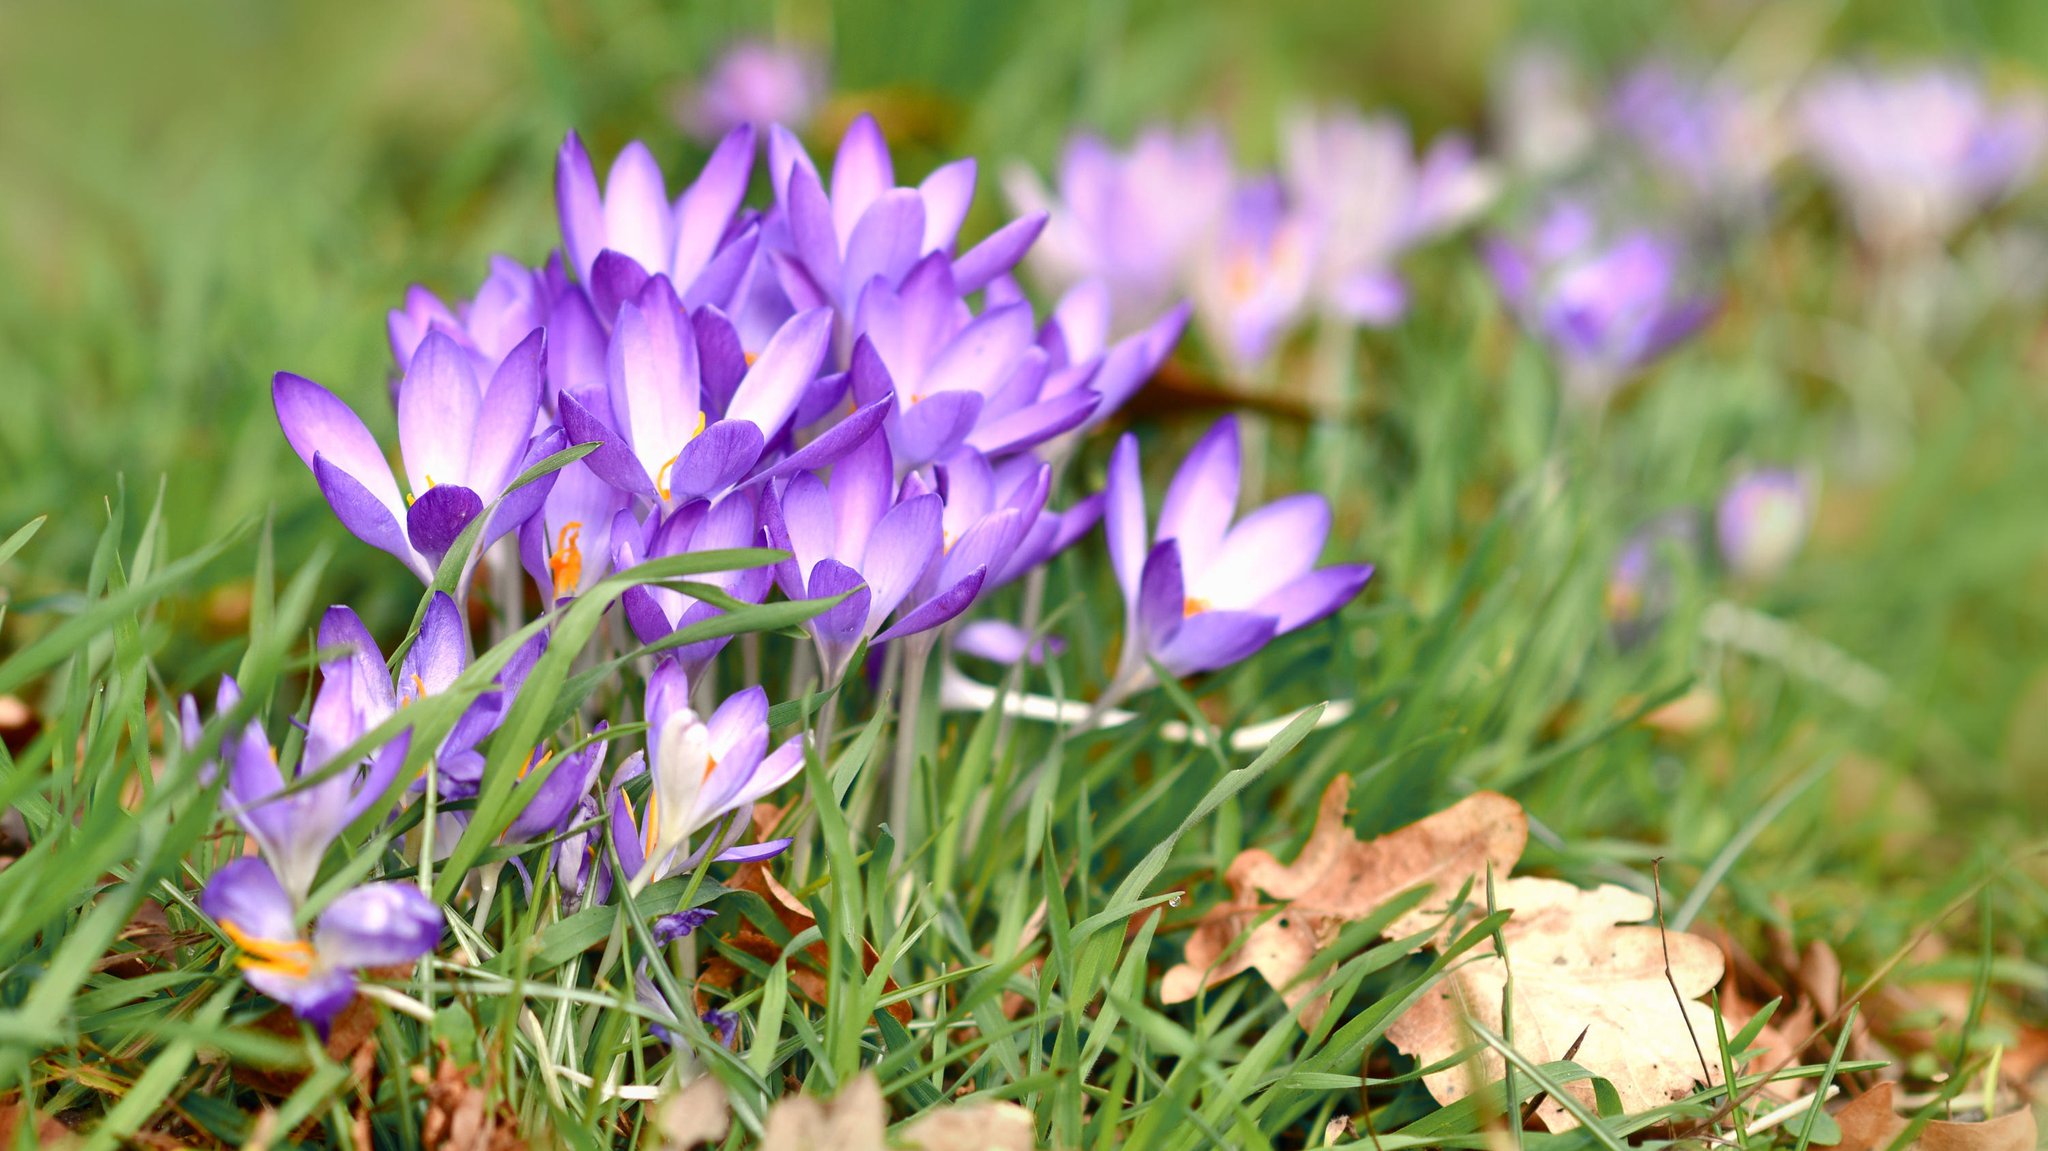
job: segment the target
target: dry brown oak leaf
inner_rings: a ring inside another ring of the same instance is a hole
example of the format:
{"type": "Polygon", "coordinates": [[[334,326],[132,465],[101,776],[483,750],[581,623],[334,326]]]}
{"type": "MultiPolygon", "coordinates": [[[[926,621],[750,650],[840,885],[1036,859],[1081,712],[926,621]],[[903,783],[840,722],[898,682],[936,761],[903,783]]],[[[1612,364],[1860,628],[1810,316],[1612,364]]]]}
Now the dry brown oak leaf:
{"type": "MultiPolygon", "coordinates": [[[[825,1101],[811,1096],[792,1096],[774,1103],[766,1117],[760,1151],[886,1151],[892,1144],[885,1140],[889,1112],[874,1073],[865,1072],[848,1082],[834,1098],[825,1101]]],[[[1036,1145],[1032,1112],[1012,1102],[971,1102],[931,1110],[904,1125],[893,1145],[925,1151],[1033,1151],[1036,1145]]]]}
{"type": "MultiPolygon", "coordinates": [[[[1929,1121],[1909,1147],[1922,1151],[2033,1151],[2037,1143],[2038,1130],[2032,1109],[2021,1109],[1981,1122],[1929,1121]]],[[[1835,1116],[1843,1136],[1835,1151],[1886,1151],[1906,1129],[1909,1121],[1896,1113],[1893,1100],[1894,1084],[1885,1081],[1844,1106],[1835,1116]]]]}
{"type": "MultiPolygon", "coordinates": [[[[1655,914],[1651,897],[1611,885],[1586,890],[1558,880],[1521,877],[1495,885],[1496,905],[1513,913],[1500,932],[1508,956],[1505,967],[1488,939],[1389,1028],[1389,1041],[1425,1065],[1443,1061],[1475,1044],[1468,1019],[1502,1036],[1502,998],[1509,967],[1513,972],[1513,1047],[1538,1064],[1559,1060],[1584,1033],[1573,1061],[1614,1085],[1626,1113],[1636,1113],[1693,1093],[1696,1084],[1721,1081],[1714,1012],[1696,999],[1720,983],[1723,953],[1707,938],[1637,924],[1655,914]],[[1666,979],[1666,943],[1671,981],[1666,979]]],[[[1475,1059],[1424,1078],[1431,1095],[1445,1105],[1463,1097],[1477,1084],[1503,1079],[1505,1060],[1488,1046],[1475,1059]]],[[[1561,1104],[1550,1098],[1537,1111],[1554,1133],[1578,1126],[1561,1104]]],[[[1564,1088],[1593,1108],[1593,1085],[1581,1081],[1564,1088]]]]}
{"type": "MultiPolygon", "coordinates": [[[[1314,981],[1290,986],[1347,924],[1365,917],[1408,890],[1427,885],[1433,894],[1391,923],[1386,933],[1395,939],[1429,930],[1466,885],[1482,891],[1490,865],[1494,876],[1505,877],[1522,852],[1528,836],[1527,816],[1515,801],[1493,792],[1477,793],[1438,813],[1370,841],[1360,841],[1345,821],[1351,778],[1341,774],[1324,790],[1312,834],[1295,861],[1285,866],[1263,849],[1242,852],[1224,874],[1233,898],[1205,915],[1186,945],[1185,961],[1164,975],[1160,995],[1165,1003],[1181,1002],[1247,969],[1256,969],[1291,1007],[1310,995],[1314,981]],[[1231,944],[1256,922],[1243,946],[1232,953],[1231,944]],[[1273,907],[1273,900],[1282,906],[1280,913],[1258,923],[1273,907]]],[[[1307,1005],[1299,1016],[1303,1028],[1313,1028],[1327,1005],[1326,995],[1307,1005]]]]}

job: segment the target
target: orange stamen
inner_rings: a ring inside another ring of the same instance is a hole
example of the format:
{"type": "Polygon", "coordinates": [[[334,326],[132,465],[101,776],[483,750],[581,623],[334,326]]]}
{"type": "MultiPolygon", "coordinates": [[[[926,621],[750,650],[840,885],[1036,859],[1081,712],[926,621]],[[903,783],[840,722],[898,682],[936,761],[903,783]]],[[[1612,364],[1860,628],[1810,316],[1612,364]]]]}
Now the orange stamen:
{"type": "Polygon", "coordinates": [[[555,548],[548,560],[555,597],[559,599],[568,596],[579,586],[582,576],[583,559],[579,544],[582,522],[570,521],[559,530],[555,548]]]}
{"type": "Polygon", "coordinates": [[[249,935],[231,920],[220,920],[220,927],[244,954],[236,959],[237,965],[243,969],[269,972],[293,978],[304,978],[311,974],[315,953],[311,944],[302,940],[276,940],[249,935]]]}
{"type": "Polygon", "coordinates": [[[1184,602],[1184,618],[1192,617],[1211,610],[1212,605],[1208,600],[1197,597],[1187,597],[1184,602]]]}

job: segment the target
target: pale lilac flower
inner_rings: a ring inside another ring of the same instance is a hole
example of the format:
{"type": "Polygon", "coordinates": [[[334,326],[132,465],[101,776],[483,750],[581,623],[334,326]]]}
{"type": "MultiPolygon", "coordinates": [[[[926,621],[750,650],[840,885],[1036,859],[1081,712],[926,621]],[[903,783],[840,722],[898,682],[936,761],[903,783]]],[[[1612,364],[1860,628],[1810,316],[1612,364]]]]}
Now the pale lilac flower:
{"type": "Polygon", "coordinates": [[[1880,251],[1911,250],[1941,244],[1980,211],[2006,197],[2037,171],[2048,136],[2048,106],[2032,91],[2001,100],[1989,94],[1979,76],[1958,67],[1933,66],[1891,71],[1865,66],[1840,66],[1824,72],[1804,90],[1797,105],[1805,146],[1847,204],[1863,237],[1880,251]]]}
{"type": "Polygon", "coordinates": [[[1613,121],[1658,168],[1672,176],[1693,196],[1719,208],[1753,209],[1762,205],[1773,171],[1790,150],[1769,93],[1739,86],[1726,75],[1707,76],[1688,73],[1665,61],[1650,61],[1639,66],[1619,83],[1610,102],[1613,121]]]}
{"type": "Polygon", "coordinates": [[[452,308],[424,286],[415,284],[407,290],[402,307],[387,313],[387,333],[394,361],[401,374],[408,369],[414,353],[430,331],[439,331],[471,354],[476,375],[486,378],[533,330],[549,327],[552,291],[547,274],[501,254],[490,258],[489,274],[472,300],[459,302],[452,308]]]}
{"type": "Polygon", "coordinates": [[[1209,127],[1179,133],[1160,125],[1141,133],[1128,150],[1121,152],[1096,135],[1080,134],[1070,140],[1060,160],[1056,191],[1049,190],[1032,170],[1020,166],[1005,173],[1005,191],[1018,210],[1051,213],[1045,232],[1029,256],[1033,272],[1048,285],[1061,290],[1087,279],[1104,284],[1112,303],[1112,333],[1131,332],[1174,304],[1183,291],[1200,250],[1211,240],[1229,204],[1235,182],[1233,166],[1222,136],[1209,127]]]}
{"type": "Polygon", "coordinates": [[[1111,461],[1104,520],[1113,566],[1126,603],[1125,655],[1114,681],[1126,687],[1149,679],[1148,658],[1178,677],[1220,668],[1248,657],[1275,637],[1328,617],[1357,595],[1373,573],[1371,565],[1316,566],[1330,529],[1330,506],[1318,493],[1297,493],[1255,510],[1234,525],[1242,467],[1236,419],[1226,416],[1191,450],[1165,495],[1155,531],[1148,529],[1136,438],[1127,434],[1119,441],[1111,461]]]}
{"type": "Polygon", "coordinates": [[[1237,191],[1215,238],[1197,262],[1193,274],[1193,296],[1210,345],[1219,351],[1234,375],[1253,374],[1305,314],[1316,269],[1316,250],[1325,238],[1312,231],[1307,221],[1288,204],[1286,193],[1276,177],[1253,182],[1237,191]]]}
{"type": "Polygon", "coordinates": [[[1598,129],[1594,97],[1582,71],[1570,56],[1554,46],[1538,43],[1516,48],[1494,86],[1491,119],[1505,160],[1515,171],[1541,180],[1568,173],[1582,162],[1595,145],[1598,129]]]}
{"type": "Polygon", "coordinates": [[[339,896],[317,917],[309,935],[296,924],[301,898],[287,892],[267,860],[239,859],[226,865],[210,879],[199,900],[201,909],[216,921],[240,952],[236,961],[250,985],[282,1003],[325,1035],[335,1016],[354,998],[358,969],[408,964],[435,949],[444,923],[441,910],[412,883],[366,883],[339,896]]]}
{"type": "Polygon", "coordinates": [[[634,140],[616,156],[601,194],[588,155],[576,134],[569,134],[557,157],[556,202],[570,271],[587,287],[598,318],[608,323],[621,303],[635,297],[649,277],[665,276],[685,305],[728,307],[741,289],[754,257],[758,235],[750,228],[729,235],[753,173],[755,130],[743,125],[726,134],[689,187],[671,203],[659,165],[645,145],[634,140]]]}
{"type": "Polygon", "coordinates": [[[1611,565],[1604,593],[1604,611],[1617,643],[1624,648],[1634,648],[1652,635],[1669,612],[1677,596],[1678,572],[1673,557],[1691,561],[1699,549],[1699,524],[1690,509],[1665,513],[1639,528],[1626,541],[1611,565]]]}
{"type": "Polygon", "coordinates": [[[801,46],[744,40],[725,49],[700,84],[681,101],[677,110],[679,123],[688,133],[708,141],[746,125],[763,131],[774,123],[802,129],[828,91],[826,68],[818,53],[801,46]]]}
{"type": "Polygon", "coordinates": [[[1285,127],[1287,190],[1303,219],[1315,264],[1314,292],[1322,310],[1360,324],[1389,324],[1405,313],[1408,293],[1396,267],[1403,252],[1466,224],[1489,204],[1496,193],[1497,177],[1474,157],[1470,142],[1459,136],[1442,136],[1418,157],[1406,124],[1394,116],[1369,117],[1346,111],[1327,111],[1318,115],[1297,115],[1285,127]]]}
{"type": "Polygon", "coordinates": [[[1725,492],[1716,511],[1716,533],[1722,560],[1739,579],[1761,581],[1777,576],[1787,568],[1803,544],[1811,525],[1814,499],[1810,483],[1796,472],[1780,469],[1759,469],[1741,475],[1725,492]]]}

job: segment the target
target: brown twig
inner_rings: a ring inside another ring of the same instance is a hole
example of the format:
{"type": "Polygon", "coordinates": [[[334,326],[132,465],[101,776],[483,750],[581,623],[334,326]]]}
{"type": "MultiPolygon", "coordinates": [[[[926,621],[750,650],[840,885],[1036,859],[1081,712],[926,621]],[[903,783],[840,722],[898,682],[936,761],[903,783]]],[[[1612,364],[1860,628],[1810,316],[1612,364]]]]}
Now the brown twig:
{"type": "Polygon", "coordinates": [[[1694,1047],[1703,1072],[1702,1085],[1712,1086],[1712,1074],[1686,1008],[1687,1001],[1678,986],[1671,968],[1667,934],[1661,900],[1661,856],[1651,859],[1653,879],[1653,900],[1662,952],[1664,973],[1679,1010],[1680,1021],[1694,1047]]]}

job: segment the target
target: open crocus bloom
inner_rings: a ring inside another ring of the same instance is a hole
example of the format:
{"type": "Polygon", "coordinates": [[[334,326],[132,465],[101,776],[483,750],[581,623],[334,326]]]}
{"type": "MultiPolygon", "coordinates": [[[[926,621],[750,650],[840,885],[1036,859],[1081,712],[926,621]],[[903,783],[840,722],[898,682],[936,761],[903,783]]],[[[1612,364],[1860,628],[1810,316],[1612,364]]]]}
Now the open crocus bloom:
{"type": "Polygon", "coordinates": [[[1148,533],[1136,439],[1127,433],[1118,443],[1110,465],[1105,523],[1113,565],[1126,602],[1126,647],[1116,681],[1125,686],[1145,681],[1149,658],[1177,677],[1219,668],[1248,657],[1275,637],[1329,616],[1358,594],[1373,572],[1369,565],[1315,566],[1331,525],[1328,503],[1315,492],[1289,496],[1256,510],[1232,527],[1242,474],[1237,422],[1227,416],[1194,446],[1167,491],[1155,533],[1148,533]]]}
{"type": "Polygon", "coordinates": [[[564,428],[571,440],[603,444],[583,460],[593,472],[620,490],[663,506],[719,495],[744,478],[760,459],[767,442],[785,426],[826,355],[831,319],[824,309],[800,313],[783,326],[756,360],[730,392],[730,401],[720,413],[707,404],[706,371],[730,360],[700,356],[700,333],[664,276],[654,276],[619,311],[607,354],[605,403],[567,391],[559,398],[564,428]]]}
{"type": "Polygon", "coordinates": [[[1994,100],[1978,76],[1957,68],[1929,67],[1903,73],[1855,66],[1826,70],[1800,95],[1797,110],[1807,150],[1852,209],[1857,227],[1867,241],[1880,249],[1901,250],[1940,244],[1979,211],[2012,193],[2039,166],[2048,138],[2048,105],[2032,93],[2006,101],[1994,100]]]}
{"type": "MultiPolygon", "coordinates": [[[[376,803],[397,774],[408,745],[403,736],[384,746],[363,762],[284,795],[287,782],[260,724],[251,722],[224,752],[227,763],[226,795],[232,813],[275,870],[276,877],[295,900],[303,900],[311,888],[327,849],[346,827],[376,803]]],[[[392,713],[396,705],[391,681],[375,644],[357,616],[347,607],[332,607],[324,616],[317,636],[320,649],[344,649],[344,653],[321,664],[322,681],[307,722],[305,743],[295,777],[311,775],[333,763],[340,753],[392,713]]],[[[233,681],[223,681],[218,706],[225,710],[240,700],[233,681]]]]}
{"type": "Polygon", "coordinates": [[[741,841],[752,832],[752,804],[792,779],[803,768],[803,738],[789,740],[770,752],[767,697],[762,687],[751,687],[725,700],[706,722],[687,706],[688,679],[673,661],[664,661],[650,679],[645,708],[654,765],[644,812],[636,814],[622,785],[647,772],[647,757],[638,753],[622,766],[612,793],[611,832],[624,872],[620,882],[629,882],[645,871],[651,879],[693,868],[709,854],[718,861],[741,862],[771,858],[789,847],[789,838],[743,845],[741,841]],[[717,835],[692,846],[691,837],[709,828],[717,835]]]}
{"type": "MultiPolygon", "coordinates": [[[[790,305],[799,310],[829,305],[850,321],[863,291],[875,279],[897,285],[920,258],[933,253],[951,253],[973,197],[977,168],[970,158],[936,168],[917,188],[896,187],[892,156],[875,120],[863,114],[848,127],[834,160],[829,196],[814,163],[793,135],[779,127],[770,131],[770,175],[786,240],[769,251],[768,260],[790,305]]],[[[1015,266],[1046,224],[1044,213],[1032,213],[1005,226],[953,261],[952,276],[958,293],[972,293],[1015,266]]]]}
{"type": "Polygon", "coordinates": [[[1702,328],[1712,316],[1716,305],[1710,298],[1692,293],[1686,282],[1689,262],[1682,246],[1672,237],[1639,228],[1603,244],[1595,217],[1585,205],[1568,201],[1555,205],[1528,236],[1518,240],[1491,238],[1483,253],[1502,298],[1529,329],[1546,340],[1561,357],[1571,391],[1579,400],[1602,400],[1629,377],[1702,328]]]}
{"type": "Polygon", "coordinates": [[[754,129],[742,124],[725,135],[693,183],[671,205],[659,165],[645,145],[634,140],[615,159],[600,195],[590,159],[577,135],[570,133],[559,151],[556,173],[556,198],[564,245],[574,275],[586,285],[599,318],[609,321],[620,303],[631,297],[650,276],[661,276],[674,284],[687,305],[728,306],[753,260],[756,240],[750,229],[727,239],[751,178],[755,151],[754,129]]]}
{"type": "Polygon", "coordinates": [[[393,554],[427,582],[461,532],[492,502],[505,497],[479,539],[479,549],[526,520],[547,496],[551,475],[510,493],[507,489],[524,468],[564,446],[558,432],[534,438],[544,384],[545,332],[535,329],[499,364],[487,387],[479,386],[471,355],[438,328],[422,338],[398,387],[399,443],[410,494],[402,496],[380,446],[354,411],[319,384],[291,373],[279,372],[272,383],[277,420],[296,453],[314,474],[324,496],[344,525],[361,540],[393,554]]]}
{"type": "Polygon", "coordinates": [[[1316,291],[1323,307],[1358,323],[1389,324],[1406,312],[1406,290],[1395,269],[1405,250],[1468,222],[1492,200],[1498,181],[1474,156],[1470,142],[1459,136],[1441,137],[1418,159],[1406,124],[1394,117],[1334,111],[1293,117],[1285,128],[1288,190],[1306,220],[1315,244],[1316,291]]]}
{"type": "Polygon", "coordinates": [[[1796,472],[1780,469],[1761,469],[1744,474],[1729,487],[1716,511],[1716,533],[1723,561],[1740,579],[1765,580],[1780,573],[1789,565],[1804,542],[1812,519],[1813,492],[1808,481],[1796,472]]]}
{"type": "Polygon", "coordinates": [[[896,499],[895,471],[886,437],[874,434],[835,464],[829,484],[812,471],[796,475],[778,493],[772,485],[763,493],[762,517],[771,545],[792,554],[775,568],[776,582],[790,598],[821,598],[851,592],[842,602],[807,622],[830,683],[842,679],[861,640],[874,636],[878,642],[935,628],[960,614],[979,592],[987,571],[979,567],[910,608],[896,624],[877,634],[877,630],[913,591],[943,548],[942,499],[927,490],[896,499]]]}
{"type": "Polygon", "coordinates": [[[1290,209],[1278,180],[1255,181],[1237,192],[1215,239],[1195,268],[1195,298],[1211,344],[1223,353],[1235,375],[1253,373],[1300,317],[1309,296],[1314,250],[1320,238],[1310,231],[1308,220],[1290,209]]]}
{"type": "Polygon", "coordinates": [[[410,963],[434,950],[443,927],[443,912],[414,885],[393,882],[369,883],[340,895],[316,918],[310,936],[296,924],[297,904],[264,859],[238,859],[215,873],[200,896],[200,905],[241,952],[236,961],[250,985],[282,1003],[325,1034],[333,1019],[354,996],[357,970],[410,963]]]}

